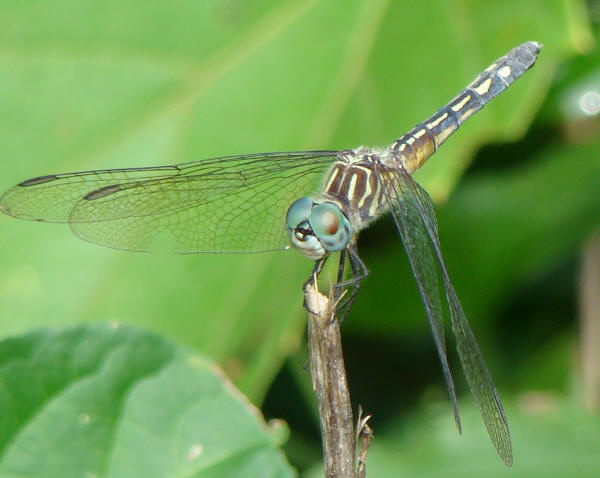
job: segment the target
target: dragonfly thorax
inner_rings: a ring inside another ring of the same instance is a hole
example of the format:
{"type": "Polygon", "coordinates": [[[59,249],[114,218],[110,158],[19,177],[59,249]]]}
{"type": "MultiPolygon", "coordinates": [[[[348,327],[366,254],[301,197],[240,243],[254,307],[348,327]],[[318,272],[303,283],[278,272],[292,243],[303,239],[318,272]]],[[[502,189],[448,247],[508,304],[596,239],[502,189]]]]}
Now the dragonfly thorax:
{"type": "Polygon", "coordinates": [[[288,210],[285,225],[292,245],[311,260],[320,260],[329,252],[339,251],[345,249],[349,242],[352,235],[352,230],[348,219],[336,204],[329,202],[316,203],[311,198],[303,197],[294,202],[288,210]]]}
{"type": "Polygon", "coordinates": [[[383,149],[375,149],[360,147],[355,149],[342,151],[338,154],[337,160],[330,169],[326,177],[324,189],[322,195],[323,200],[337,204],[349,219],[354,233],[364,228],[387,209],[387,205],[382,180],[391,171],[395,171],[402,166],[402,157],[389,148],[383,149]]]}

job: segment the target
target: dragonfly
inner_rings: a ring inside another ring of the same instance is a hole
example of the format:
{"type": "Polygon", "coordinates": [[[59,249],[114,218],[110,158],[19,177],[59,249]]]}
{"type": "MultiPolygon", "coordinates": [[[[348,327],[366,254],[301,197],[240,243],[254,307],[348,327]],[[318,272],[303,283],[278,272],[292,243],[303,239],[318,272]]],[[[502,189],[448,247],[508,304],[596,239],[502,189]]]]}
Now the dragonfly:
{"type": "Polygon", "coordinates": [[[511,466],[513,459],[509,427],[503,406],[452,284],[442,255],[433,202],[427,193],[411,176],[462,124],[534,65],[542,45],[531,41],[517,46],[482,72],[450,102],[387,147],[250,154],[199,160],[176,165],[89,171],[46,175],[23,181],[0,196],[0,211],[13,217],[37,221],[67,223],[79,238],[105,246],[130,251],[151,251],[153,239],[162,234],[170,234],[175,253],[239,253],[262,252],[295,248],[314,262],[317,271],[331,254],[340,252],[340,264],[346,254],[354,277],[363,278],[368,272],[356,251],[357,234],[382,214],[390,213],[406,250],[432,332],[459,432],[461,428],[455,387],[448,364],[444,333],[444,319],[438,274],[442,282],[460,360],[471,392],[495,448],[506,465],[511,466]]]}

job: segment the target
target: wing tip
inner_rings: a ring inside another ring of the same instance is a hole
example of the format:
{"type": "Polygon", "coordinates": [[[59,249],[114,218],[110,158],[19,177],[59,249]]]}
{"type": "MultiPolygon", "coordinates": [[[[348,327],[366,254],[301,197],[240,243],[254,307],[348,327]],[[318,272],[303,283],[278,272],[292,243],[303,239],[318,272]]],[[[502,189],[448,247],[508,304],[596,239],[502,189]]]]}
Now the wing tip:
{"type": "Polygon", "coordinates": [[[499,453],[500,456],[505,465],[510,468],[513,464],[513,457],[512,450],[509,450],[508,453],[499,453]]]}

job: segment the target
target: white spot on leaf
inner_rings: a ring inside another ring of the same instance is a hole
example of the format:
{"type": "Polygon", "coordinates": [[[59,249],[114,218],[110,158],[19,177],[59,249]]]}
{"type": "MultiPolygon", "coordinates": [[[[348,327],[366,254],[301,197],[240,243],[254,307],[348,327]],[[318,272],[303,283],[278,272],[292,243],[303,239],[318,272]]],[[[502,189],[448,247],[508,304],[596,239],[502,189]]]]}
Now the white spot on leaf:
{"type": "Polygon", "coordinates": [[[188,462],[192,462],[196,460],[204,451],[204,447],[200,444],[199,443],[197,444],[193,444],[189,449],[187,454],[187,458],[188,462]]]}

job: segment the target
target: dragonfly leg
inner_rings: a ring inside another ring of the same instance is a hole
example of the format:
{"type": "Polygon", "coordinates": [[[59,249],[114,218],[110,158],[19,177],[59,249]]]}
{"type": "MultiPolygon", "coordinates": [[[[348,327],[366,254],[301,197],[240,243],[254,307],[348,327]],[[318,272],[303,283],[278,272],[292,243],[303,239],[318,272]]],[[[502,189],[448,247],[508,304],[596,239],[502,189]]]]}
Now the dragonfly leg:
{"type": "Polygon", "coordinates": [[[369,272],[364,263],[357,254],[355,246],[351,245],[343,252],[347,253],[351,269],[352,276],[349,280],[343,281],[343,268],[345,264],[345,255],[340,254],[340,267],[338,270],[338,281],[334,287],[336,290],[335,297],[341,296],[339,291],[347,286],[351,292],[348,295],[338,306],[338,315],[341,324],[349,312],[358,293],[362,280],[368,276],[369,272]]]}
{"type": "MultiPolygon", "coordinates": [[[[346,251],[352,271],[352,277],[346,281],[342,281],[341,273],[342,275],[344,269],[338,270],[338,281],[334,287],[341,288],[348,286],[354,286],[369,275],[369,271],[358,255],[355,246],[352,245],[347,247],[346,251]]],[[[340,262],[342,259],[342,254],[340,257],[340,262]]],[[[340,269],[342,267],[341,263],[340,265],[340,269]]]]}
{"type": "MultiPolygon", "coordinates": [[[[326,261],[328,257],[328,254],[322,258],[316,261],[310,276],[303,284],[303,289],[306,293],[306,287],[313,284],[317,288],[317,283],[318,277],[323,268],[326,261]]],[[[306,302],[306,299],[304,299],[303,306],[310,314],[318,315],[317,313],[311,310],[306,302]]]]}
{"type": "Polygon", "coordinates": [[[337,286],[342,283],[344,279],[344,273],[346,262],[346,250],[342,250],[340,253],[338,268],[338,272],[337,277],[336,284],[334,287],[334,298],[337,302],[342,295],[342,291],[343,287],[337,286]]]}
{"type": "MultiPolygon", "coordinates": [[[[334,301],[339,302],[336,308],[338,312],[338,317],[341,323],[345,319],[353,303],[360,288],[361,281],[368,276],[369,272],[365,265],[358,255],[355,246],[351,245],[341,252],[338,266],[337,281],[334,287],[334,301]],[[343,279],[346,263],[347,257],[351,270],[351,278],[344,281],[343,279]],[[346,287],[350,290],[348,296],[342,299],[343,292],[346,287]]],[[[316,261],[310,277],[303,285],[304,291],[308,285],[315,285],[329,255],[316,261]]],[[[310,312],[314,313],[304,301],[303,307],[310,312]]]]}

